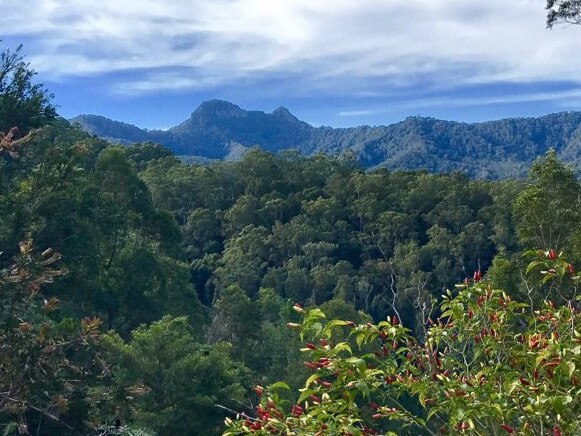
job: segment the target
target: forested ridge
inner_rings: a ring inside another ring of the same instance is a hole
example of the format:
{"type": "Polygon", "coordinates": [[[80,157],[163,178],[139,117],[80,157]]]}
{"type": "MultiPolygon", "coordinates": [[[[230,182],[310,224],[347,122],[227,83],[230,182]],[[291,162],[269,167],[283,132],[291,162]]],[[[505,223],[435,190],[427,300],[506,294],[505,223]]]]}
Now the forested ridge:
{"type": "MultiPolygon", "coordinates": [[[[227,434],[386,434],[434,434],[438,432],[513,433],[578,432],[580,338],[576,269],[581,265],[581,187],[572,169],[559,160],[554,150],[529,153],[534,160],[528,180],[480,181],[459,172],[432,174],[426,171],[365,170],[354,155],[303,155],[295,151],[268,152],[253,147],[236,162],[220,161],[205,165],[185,164],[164,147],[148,142],[122,147],[90,135],[57,116],[46,90],[33,84],[34,73],[1,94],[0,108],[21,107],[18,118],[2,119],[0,141],[0,430],[5,434],[198,435],[227,434]],[[456,353],[456,340],[465,341],[477,367],[495,368],[493,372],[472,374],[463,352],[456,353]],[[514,406],[513,398],[532,398],[531,403],[514,406]],[[374,397],[377,389],[390,395],[374,397]]],[[[17,49],[4,81],[30,70],[17,49]]]]}
{"type": "Polygon", "coordinates": [[[425,170],[436,173],[457,171],[482,179],[525,178],[532,160],[554,147],[560,157],[578,167],[581,150],[581,112],[563,112],[536,118],[515,118],[479,123],[462,123],[419,117],[410,117],[398,123],[386,126],[364,126],[349,128],[314,127],[296,118],[286,109],[281,107],[269,114],[259,111],[247,111],[227,101],[213,100],[202,103],[186,121],[166,131],[146,130],[98,116],[82,115],[71,119],[71,123],[78,123],[88,132],[112,141],[125,144],[147,141],[159,143],[169,148],[177,155],[186,159],[193,156],[212,159],[227,159],[238,158],[242,149],[255,146],[274,153],[293,148],[306,156],[322,153],[332,155],[350,154],[364,168],[385,168],[393,170],[425,170]]]}

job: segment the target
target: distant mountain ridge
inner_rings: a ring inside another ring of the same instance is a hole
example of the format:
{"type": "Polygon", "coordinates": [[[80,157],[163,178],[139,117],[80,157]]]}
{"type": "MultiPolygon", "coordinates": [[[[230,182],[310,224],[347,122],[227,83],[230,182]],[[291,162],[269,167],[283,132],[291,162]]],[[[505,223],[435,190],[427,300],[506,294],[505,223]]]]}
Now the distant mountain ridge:
{"type": "Polygon", "coordinates": [[[197,156],[212,159],[223,159],[246,147],[258,146],[265,150],[275,153],[284,149],[295,149],[306,156],[316,153],[338,154],[349,151],[365,168],[381,167],[406,170],[423,169],[433,172],[462,171],[473,177],[490,178],[523,177],[532,161],[552,147],[567,162],[581,170],[581,112],[563,112],[536,118],[513,118],[480,123],[464,123],[419,117],[410,117],[398,123],[377,127],[364,126],[348,128],[314,127],[298,119],[285,108],[280,107],[271,113],[245,110],[227,101],[211,100],[201,104],[187,120],[168,130],[148,130],[95,115],[81,115],[70,120],[71,123],[77,123],[88,132],[114,142],[125,144],[149,141],[159,143],[171,149],[176,155],[197,156]]]}

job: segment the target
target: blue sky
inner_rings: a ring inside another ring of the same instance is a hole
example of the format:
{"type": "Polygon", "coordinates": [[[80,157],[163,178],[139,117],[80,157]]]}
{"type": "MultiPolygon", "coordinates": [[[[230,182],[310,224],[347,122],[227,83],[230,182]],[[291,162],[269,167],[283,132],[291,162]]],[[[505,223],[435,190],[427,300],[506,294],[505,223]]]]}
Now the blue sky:
{"type": "Polygon", "coordinates": [[[471,122],[518,116],[536,116],[564,110],[581,110],[581,26],[560,26],[550,31],[545,29],[544,0],[148,0],[134,1],[112,0],[1,0],[3,13],[0,17],[0,38],[4,48],[24,43],[24,53],[46,87],[53,93],[61,115],[70,117],[83,113],[98,114],[148,128],[168,128],[184,120],[204,100],[218,98],[232,101],[243,108],[270,111],[284,105],[299,118],[315,125],[347,126],[388,124],[416,115],[471,122]]]}

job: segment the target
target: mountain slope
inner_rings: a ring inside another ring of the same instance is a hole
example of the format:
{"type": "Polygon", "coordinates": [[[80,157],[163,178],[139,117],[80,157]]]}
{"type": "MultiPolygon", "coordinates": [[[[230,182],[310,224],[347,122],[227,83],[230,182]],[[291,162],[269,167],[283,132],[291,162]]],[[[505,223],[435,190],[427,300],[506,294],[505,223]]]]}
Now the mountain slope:
{"type": "Polygon", "coordinates": [[[552,147],[566,160],[575,164],[581,163],[581,112],[564,112],[536,118],[516,118],[480,123],[463,123],[439,120],[431,118],[413,117],[392,125],[373,127],[366,126],[338,129],[327,127],[316,128],[298,119],[282,106],[269,114],[259,111],[246,111],[231,103],[219,100],[203,102],[188,119],[167,131],[150,131],[97,116],[83,115],[70,120],[78,123],[89,133],[123,144],[147,141],[157,142],[168,147],[177,155],[199,156],[215,159],[222,159],[230,155],[233,150],[257,145],[266,150],[275,153],[283,149],[294,148],[307,155],[319,152],[333,154],[349,151],[366,167],[382,166],[391,169],[424,169],[435,172],[459,170],[478,178],[523,177],[533,159],[552,147]]]}
{"type": "Polygon", "coordinates": [[[139,128],[130,124],[114,121],[106,117],[95,115],[80,115],[69,120],[70,124],[78,124],[91,135],[95,135],[114,142],[118,142],[123,144],[148,141],[154,134],[154,132],[139,128]]]}

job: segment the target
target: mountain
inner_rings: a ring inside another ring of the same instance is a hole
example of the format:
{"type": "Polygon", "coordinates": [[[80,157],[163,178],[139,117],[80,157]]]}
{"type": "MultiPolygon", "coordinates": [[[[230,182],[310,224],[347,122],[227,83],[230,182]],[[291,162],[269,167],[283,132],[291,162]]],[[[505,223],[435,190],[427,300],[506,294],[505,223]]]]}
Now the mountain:
{"type": "Polygon", "coordinates": [[[113,142],[117,142],[123,144],[129,144],[139,142],[151,141],[155,132],[139,128],[133,125],[121,122],[115,121],[105,117],[96,115],[81,115],[68,120],[72,124],[78,124],[87,132],[92,135],[95,135],[113,142]]]}
{"type": "Polygon", "coordinates": [[[239,144],[245,146],[259,145],[267,151],[276,152],[285,148],[301,148],[304,143],[309,140],[310,133],[313,128],[308,124],[297,119],[286,109],[281,107],[270,114],[259,111],[246,111],[231,103],[218,100],[213,100],[203,103],[192,113],[191,117],[177,126],[169,129],[168,133],[172,138],[166,143],[176,154],[199,155],[211,158],[223,158],[229,153],[232,144],[239,144]]]}
{"type": "Polygon", "coordinates": [[[581,112],[563,112],[536,118],[515,118],[479,123],[464,123],[419,117],[410,117],[396,124],[375,127],[365,126],[349,128],[314,127],[298,119],[282,106],[271,113],[245,110],[227,101],[212,100],[203,103],[182,123],[168,130],[148,130],[95,115],[81,115],[69,121],[78,124],[89,133],[123,144],[148,141],[157,142],[169,148],[177,155],[221,159],[239,155],[245,148],[255,146],[274,153],[284,149],[295,149],[305,155],[320,153],[338,154],[349,151],[364,167],[385,167],[391,169],[424,169],[431,172],[462,171],[473,177],[490,178],[521,177],[525,175],[532,160],[553,146],[563,159],[581,169],[581,112]]]}

